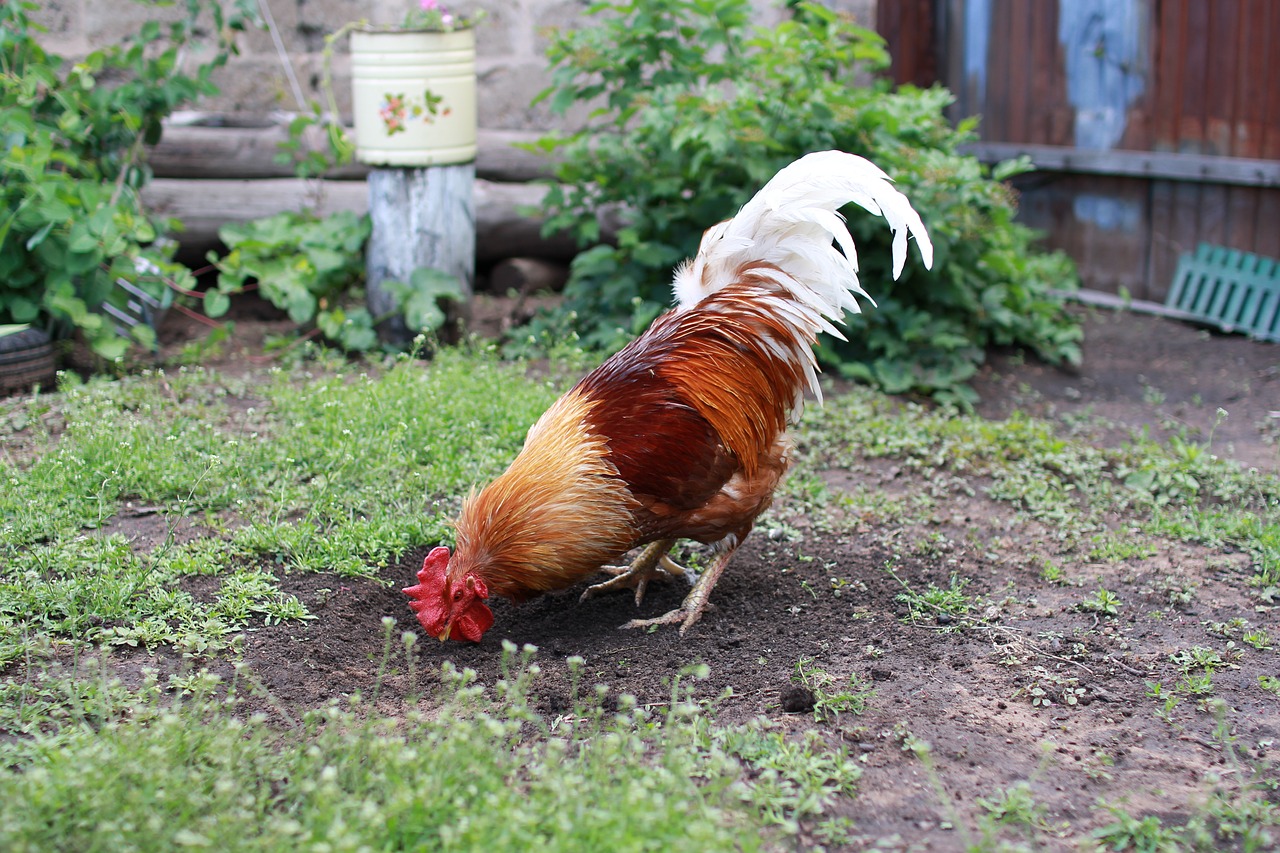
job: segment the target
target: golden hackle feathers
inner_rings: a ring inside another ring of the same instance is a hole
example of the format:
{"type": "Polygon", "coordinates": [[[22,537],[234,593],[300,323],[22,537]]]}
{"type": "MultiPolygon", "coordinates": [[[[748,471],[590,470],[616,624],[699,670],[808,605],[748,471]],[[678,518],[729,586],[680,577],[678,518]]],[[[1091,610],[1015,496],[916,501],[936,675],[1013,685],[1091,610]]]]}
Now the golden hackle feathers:
{"type": "Polygon", "coordinates": [[[564,587],[622,550],[634,535],[629,520],[636,503],[608,460],[608,447],[604,437],[590,433],[585,426],[592,407],[600,404],[572,391],[558,400],[529,430],[524,449],[507,470],[478,494],[467,497],[457,524],[458,558],[449,573],[460,577],[470,570],[479,570],[497,593],[517,600],[542,591],[564,587]]]}

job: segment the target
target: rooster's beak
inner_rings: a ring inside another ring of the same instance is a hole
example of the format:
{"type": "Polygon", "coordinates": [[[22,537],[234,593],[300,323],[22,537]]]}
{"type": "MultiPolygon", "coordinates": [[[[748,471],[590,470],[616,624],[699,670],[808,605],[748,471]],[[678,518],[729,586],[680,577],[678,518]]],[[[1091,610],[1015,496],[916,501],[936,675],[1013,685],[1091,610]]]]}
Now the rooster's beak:
{"type": "Polygon", "coordinates": [[[437,637],[442,643],[449,639],[452,628],[452,622],[449,622],[437,637]]]}

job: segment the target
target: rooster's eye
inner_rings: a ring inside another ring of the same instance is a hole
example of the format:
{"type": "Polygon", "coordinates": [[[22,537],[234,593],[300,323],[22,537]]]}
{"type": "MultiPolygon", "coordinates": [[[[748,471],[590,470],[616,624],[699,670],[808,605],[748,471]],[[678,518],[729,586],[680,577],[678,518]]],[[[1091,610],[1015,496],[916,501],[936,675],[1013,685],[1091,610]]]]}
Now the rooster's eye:
{"type": "Polygon", "coordinates": [[[460,600],[462,596],[462,590],[458,590],[453,593],[453,598],[455,601],[460,600]]]}

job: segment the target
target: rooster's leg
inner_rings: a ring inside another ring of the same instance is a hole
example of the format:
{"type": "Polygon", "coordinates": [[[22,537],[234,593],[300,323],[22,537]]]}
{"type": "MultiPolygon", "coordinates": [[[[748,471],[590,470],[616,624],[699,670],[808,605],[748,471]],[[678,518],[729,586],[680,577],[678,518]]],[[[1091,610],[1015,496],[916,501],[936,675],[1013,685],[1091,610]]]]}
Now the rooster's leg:
{"type": "Polygon", "coordinates": [[[625,567],[605,566],[602,570],[615,576],[610,580],[592,586],[583,592],[580,601],[584,601],[600,593],[622,588],[634,588],[636,605],[641,603],[650,580],[657,578],[669,578],[685,575],[685,569],[674,562],[666,555],[676,540],[660,540],[647,545],[630,565],[625,567]]]}
{"type": "Polygon", "coordinates": [[[699,620],[708,606],[708,599],[715,586],[737,547],[735,542],[717,557],[709,568],[701,574],[680,607],[656,618],[646,619],[634,619],[624,624],[622,628],[641,628],[681,622],[680,633],[681,638],[699,620]]]}

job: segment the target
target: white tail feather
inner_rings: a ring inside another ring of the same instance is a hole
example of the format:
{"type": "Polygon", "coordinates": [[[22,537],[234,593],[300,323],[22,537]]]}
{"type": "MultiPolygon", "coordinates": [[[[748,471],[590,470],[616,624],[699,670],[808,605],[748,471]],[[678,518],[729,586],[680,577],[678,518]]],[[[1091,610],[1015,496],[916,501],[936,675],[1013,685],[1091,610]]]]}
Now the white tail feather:
{"type": "Polygon", "coordinates": [[[674,288],[679,310],[688,309],[735,280],[740,269],[749,263],[775,266],[785,274],[777,279],[795,300],[817,313],[807,334],[834,330],[823,318],[840,323],[845,311],[860,312],[854,294],[870,299],[858,282],[856,247],[837,209],[852,202],[875,214],[884,216],[893,232],[893,275],[896,280],[904,267],[908,234],[914,235],[926,267],[932,266],[932,246],[920,218],[904,195],[895,189],[885,173],[866,159],[840,151],[810,153],[781,170],[732,219],[706,230],[696,257],[676,271],[674,288]]]}

